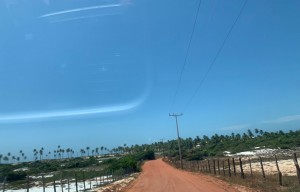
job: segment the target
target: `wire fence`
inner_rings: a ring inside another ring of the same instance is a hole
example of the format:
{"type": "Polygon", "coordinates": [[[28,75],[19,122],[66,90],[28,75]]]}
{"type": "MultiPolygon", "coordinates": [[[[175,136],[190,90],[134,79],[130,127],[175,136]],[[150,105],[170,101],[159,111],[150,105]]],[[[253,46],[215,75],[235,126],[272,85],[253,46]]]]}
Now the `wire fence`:
{"type": "MultiPolygon", "coordinates": [[[[244,157],[233,157],[211,158],[199,161],[183,161],[183,170],[193,171],[211,174],[216,175],[220,175],[235,178],[238,176],[244,179],[251,178],[259,176],[263,180],[265,180],[272,176],[277,175],[278,185],[283,186],[283,177],[289,177],[291,176],[296,177],[300,186],[300,170],[297,155],[296,153],[287,155],[281,156],[274,154],[270,156],[244,157]]],[[[170,159],[165,161],[167,161],[171,164],[177,168],[181,168],[180,160],[170,159]]]]}
{"type": "Polygon", "coordinates": [[[104,172],[94,171],[71,171],[59,172],[47,174],[27,175],[25,180],[18,181],[17,183],[12,183],[7,181],[6,178],[1,182],[0,187],[0,192],[69,192],[90,191],[94,189],[114,182],[125,178],[132,174],[134,171],[130,169],[120,169],[122,170],[104,172]]]}

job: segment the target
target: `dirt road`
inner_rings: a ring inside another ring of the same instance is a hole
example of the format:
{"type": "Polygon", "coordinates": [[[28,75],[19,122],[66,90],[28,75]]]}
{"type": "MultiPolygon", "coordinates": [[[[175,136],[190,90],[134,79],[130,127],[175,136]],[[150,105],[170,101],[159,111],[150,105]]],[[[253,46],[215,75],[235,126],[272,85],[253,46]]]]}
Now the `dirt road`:
{"type": "Polygon", "coordinates": [[[152,161],[146,162],[143,167],[143,172],[127,191],[128,192],[202,192],[220,192],[224,191],[231,192],[236,192],[237,190],[228,184],[215,178],[200,174],[196,173],[192,173],[176,169],[164,162],[160,159],[152,161]]]}

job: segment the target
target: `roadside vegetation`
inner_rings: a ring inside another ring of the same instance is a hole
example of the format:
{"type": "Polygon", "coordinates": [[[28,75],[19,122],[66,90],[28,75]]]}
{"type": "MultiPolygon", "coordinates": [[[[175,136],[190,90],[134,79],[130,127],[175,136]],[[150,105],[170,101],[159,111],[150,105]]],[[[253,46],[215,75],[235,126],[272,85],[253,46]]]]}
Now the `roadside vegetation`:
{"type": "MultiPolygon", "coordinates": [[[[25,154],[22,150],[17,154],[8,153],[6,154],[0,154],[0,182],[4,181],[5,177],[7,182],[11,184],[26,183],[27,176],[42,175],[53,174],[68,177],[76,172],[86,172],[85,178],[90,178],[98,174],[104,175],[113,172],[118,173],[121,175],[130,172],[137,172],[141,171],[141,166],[145,160],[152,160],[156,157],[166,156],[172,159],[179,159],[178,152],[178,145],[177,140],[169,140],[165,141],[155,142],[151,144],[134,145],[130,146],[125,145],[110,149],[102,146],[94,149],[86,147],[77,151],[70,148],[64,148],[59,145],[54,151],[48,151],[42,147],[39,149],[33,149],[33,154],[25,154]],[[26,157],[33,157],[31,161],[26,157]]],[[[252,130],[248,130],[247,132],[240,134],[221,135],[215,134],[210,137],[205,135],[201,137],[197,136],[194,138],[181,138],[181,143],[183,159],[188,161],[197,160],[202,160],[208,158],[221,157],[225,155],[224,150],[232,154],[240,152],[253,150],[258,148],[262,149],[266,148],[275,149],[294,150],[300,147],[300,130],[285,132],[281,131],[273,132],[269,132],[257,129],[252,130]]]]}
{"type": "Polygon", "coordinates": [[[141,169],[142,162],[146,160],[151,160],[155,159],[154,151],[147,150],[130,154],[128,153],[109,155],[108,154],[100,156],[88,156],[73,158],[55,159],[43,160],[39,160],[28,162],[17,163],[11,164],[0,164],[0,181],[2,182],[6,180],[7,185],[14,188],[24,188],[28,179],[28,175],[30,179],[44,175],[47,177],[45,179],[46,183],[53,181],[53,175],[62,179],[74,178],[75,173],[80,178],[91,179],[96,176],[103,175],[109,175],[113,174],[116,175],[123,176],[130,173],[139,172],[141,169]],[[52,175],[48,179],[47,175],[52,175]]]}
{"type": "MultiPolygon", "coordinates": [[[[189,160],[201,160],[208,157],[213,157],[217,156],[220,157],[224,156],[224,151],[228,151],[232,154],[245,151],[253,150],[256,148],[285,149],[290,149],[292,150],[300,147],[300,130],[294,131],[285,132],[281,131],[273,132],[269,132],[257,129],[253,131],[249,130],[242,134],[237,134],[233,133],[229,135],[221,135],[215,134],[210,137],[204,135],[202,138],[198,136],[194,139],[190,138],[186,138],[181,140],[182,152],[183,158],[189,160]]],[[[173,140],[163,143],[161,142],[152,144],[151,148],[158,149],[166,155],[170,157],[178,157],[178,145],[177,140],[173,140]]]]}

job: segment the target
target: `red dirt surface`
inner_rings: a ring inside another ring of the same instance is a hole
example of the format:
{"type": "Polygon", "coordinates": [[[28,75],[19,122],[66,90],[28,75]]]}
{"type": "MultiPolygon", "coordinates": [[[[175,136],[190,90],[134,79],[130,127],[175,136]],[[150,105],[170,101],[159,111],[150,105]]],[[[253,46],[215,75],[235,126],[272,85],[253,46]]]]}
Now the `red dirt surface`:
{"type": "Polygon", "coordinates": [[[239,191],[227,183],[212,177],[196,173],[193,173],[180,170],[177,169],[164,162],[160,159],[157,160],[149,161],[144,164],[142,173],[132,185],[128,187],[127,192],[202,192],[220,192],[225,191],[230,192],[234,192],[239,191]]]}

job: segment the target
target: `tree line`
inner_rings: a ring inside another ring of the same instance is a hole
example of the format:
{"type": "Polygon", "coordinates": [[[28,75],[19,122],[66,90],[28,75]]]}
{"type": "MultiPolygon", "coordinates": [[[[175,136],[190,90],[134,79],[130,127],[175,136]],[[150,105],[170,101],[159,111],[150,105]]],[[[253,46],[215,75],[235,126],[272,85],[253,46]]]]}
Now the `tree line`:
{"type": "MultiPolygon", "coordinates": [[[[231,151],[229,152],[234,153],[251,150],[255,147],[261,147],[277,149],[292,149],[300,146],[300,130],[285,132],[281,130],[273,132],[264,131],[256,128],[253,131],[249,129],[245,132],[241,134],[239,133],[232,133],[228,135],[216,134],[210,136],[203,135],[202,137],[198,136],[194,138],[189,137],[187,138],[180,138],[184,158],[194,160],[198,160],[210,156],[223,156],[223,151],[231,151]]],[[[160,154],[172,157],[178,156],[178,148],[177,139],[157,142],[150,144],[144,144],[127,146],[127,144],[110,149],[104,146],[93,148],[88,147],[83,148],[76,152],[71,148],[62,148],[59,144],[55,150],[46,152],[46,150],[42,147],[39,149],[33,149],[33,160],[37,161],[39,160],[62,159],[67,159],[76,157],[95,156],[112,154],[110,155],[119,154],[132,154],[145,151],[150,150],[160,154]]],[[[18,155],[12,155],[9,151],[6,155],[0,154],[0,163],[13,163],[25,161],[27,160],[27,156],[21,149],[18,155]]]]}
{"type": "MultiPolygon", "coordinates": [[[[210,137],[204,135],[201,137],[197,136],[194,138],[181,138],[181,145],[183,158],[190,160],[200,160],[207,157],[224,156],[224,151],[228,151],[232,154],[244,151],[254,150],[256,146],[258,148],[285,149],[294,149],[300,147],[300,130],[294,131],[285,132],[281,130],[273,132],[264,131],[259,129],[249,130],[241,134],[239,133],[232,133],[228,135],[215,134],[210,137]]],[[[172,157],[178,157],[178,145],[177,140],[169,140],[165,142],[156,142],[150,145],[149,148],[154,149],[157,153],[158,151],[166,155],[172,157]]]]}

